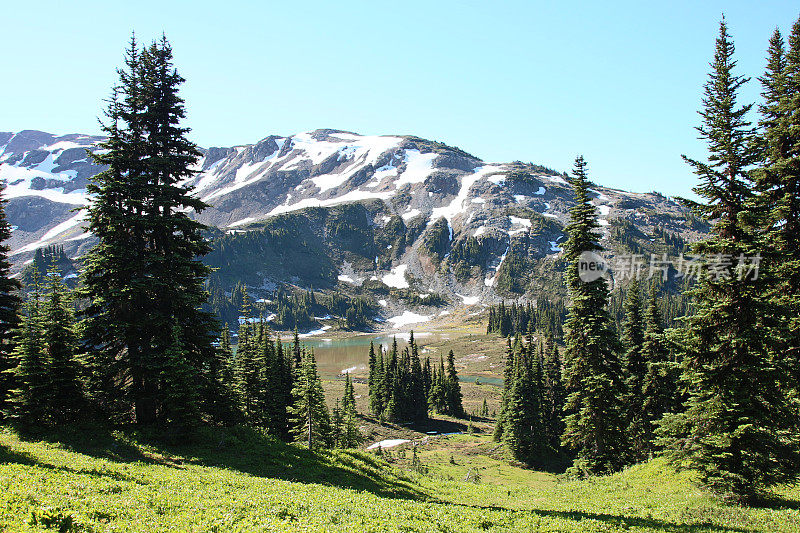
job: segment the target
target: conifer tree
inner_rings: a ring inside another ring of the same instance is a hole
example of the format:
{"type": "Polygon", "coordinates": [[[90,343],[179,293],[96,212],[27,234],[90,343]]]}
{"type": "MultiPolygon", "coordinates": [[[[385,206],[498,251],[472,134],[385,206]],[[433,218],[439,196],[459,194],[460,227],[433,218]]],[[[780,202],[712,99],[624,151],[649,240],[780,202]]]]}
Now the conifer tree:
{"type": "Polygon", "coordinates": [[[41,288],[37,277],[33,285],[33,290],[28,294],[24,304],[18,327],[14,331],[14,350],[11,355],[17,363],[13,371],[16,388],[10,392],[6,416],[13,419],[24,427],[48,424],[47,408],[51,400],[47,360],[43,347],[42,331],[41,288]]]}
{"type": "Polygon", "coordinates": [[[760,118],[756,145],[759,149],[760,168],[754,172],[758,194],[753,197],[749,214],[759,239],[760,249],[764,256],[760,273],[764,290],[763,298],[767,303],[766,315],[770,348],[774,356],[784,360],[790,365],[795,380],[794,389],[800,388],[800,17],[790,30],[788,51],[780,32],[776,29],[769,43],[766,73],[761,77],[763,104],[759,106],[760,118]]]}
{"type": "Polygon", "coordinates": [[[342,410],[339,406],[339,401],[337,398],[332,410],[331,423],[331,433],[330,437],[334,447],[340,447],[344,448],[343,443],[343,432],[344,420],[342,410]]]}
{"type": "Polygon", "coordinates": [[[295,326],[294,331],[292,349],[293,359],[295,368],[299,368],[302,362],[301,347],[298,330],[295,326]]]}
{"type": "Polygon", "coordinates": [[[276,359],[282,363],[280,389],[276,392],[283,407],[280,420],[276,421],[276,429],[278,429],[279,435],[283,440],[290,440],[290,429],[289,410],[293,401],[292,391],[294,386],[295,372],[293,361],[293,356],[289,350],[284,350],[283,345],[278,337],[275,344],[276,359]]]}
{"type": "Polygon", "coordinates": [[[623,308],[622,332],[620,340],[624,351],[623,362],[625,375],[626,401],[628,409],[626,413],[628,438],[633,461],[644,459],[647,446],[646,423],[643,415],[642,406],[644,402],[643,391],[643,382],[646,371],[646,366],[642,352],[644,337],[641,306],[641,295],[638,281],[635,277],[628,286],[623,308]]]}
{"type": "Polygon", "coordinates": [[[376,356],[374,345],[371,341],[369,355],[370,372],[368,380],[369,388],[369,394],[370,410],[375,416],[380,415],[383,411],[384,405],[381,393],[382,384],[384,379],[383,372],[383,359],[380,351],[376,356]]]}
{"type": "MultiPolygon", "coordinates": [[[[769,486],[794,479],[797,473],[796,417],[787,400],[786,373],[780,360],[770,356],[763,326],[764,304],[760,280],[723,264],[723,268],[709,269],[693,292],[695,312],[688,322],[688,343],[683,380],[687,383],[689,396],[682,415],[665,419],[664,428],[676,436],[669,450],[671,457],[698,470],[702,482],[714,490],[744,500],[756,498],[769,486]]],[[[738,106],[737,94],[747,79],[735,74],[734,48],[724,19],[721,23],[711,72],[705,90],[702,125],[697,128],[708,149],[708,163],[686,158],[701,180],[694,190],[703,201],[693,205],[696,211],[714,221],[711,236],[692,247],[696,253],[705,254],[720,264],[726,258],[753,255],[755,240],[743,220],[753,195],[748,172],[756,157],[752,147],[753,130],[746,118],[750,105],[738,106]]]]}
{"type": "Polygon", "coordinates": [[[432,409],[439,413],[445,413],[448,407],[447,404],[447,388],[445,371],[443,358],[440,357],[440,362],[437,369],[434,369],[432,381],[431,391],[429,399],[429,404],[432,409]]]}
{"type": "Polygon", "coordinates": [[[374,347],[374,343],[370,340],[370,347],[368,357],[368,381],[369,399],[370,411],[375,412],[374,401],[376,389],[375,384],[377,367],[377,360],[374,347]]]}
{"type": "Polygon", "coordinates": [[[500,409],[493,433],[493,439],[496,441],[501,441],[505,430],[505,423],[508,407],[508,400],[510,396],[510,390],[512,387],[515,374],[514,357],[514,352],[511,345],[511,338],[506,338],[506,358],[504,372],[504,378],[500,409]]]}
{"type": "MultiPolygon", "coordinates": [[[[370,408],[373,413],[381,418],[396,421],[424,420],[428,417],[429,403],[434,402],[444,410],[447,399],[444,386],[435,388],[436,400],[433,399],[434,386],[430,383],[436,381],[431,374],[430,361],[426,360],[425,369],[419,357],[419,351],[412,332],[408,344],[401,352],[395,339],[385,361],[381,350],[375,359],[374,354],[374,346],[370,346],[370,408]]],[[[352,391],[352,383],[349,390],[352,391]]]]}
{"type": "Polygon", "coordinates": [[[174,323],[179,324],[183,357],[200,381],[191,385],[201,389],[207,385],[209,365],[215,354],[216,323],[210,314],[200,310],[207,297],[203,286],[209,269],[198,259],[211,249],[203,234],[205,227],[187,214],[189,210],[199,213],[206,207],[183,182],[193,174],[191,167],[201,154],[186,137],[189,130],[178,125],[186,114],[178,90],[183,80],[172,65],[172,50],[165,38],[141,49],[132,38],[118,86],[114,89],[103,128],[108,137],[92,155],[95,163],[109,167],[93,178],[87,189],[94,199],[87,209],[88,229],[98,238],[98,244],[87,254],[83,274],[84,296],[89,302],[85,315],[85,342],[94,375],[94,399],[115,418],[124,419],[131,415],[138,424],[151,424],[166,416],[159,408],[166,401],[158,380],[169,363],[166,353],[174,346],[174,323]]]}
{"type": "Polygon", "coordinates": [[[281,392],[286,378],[283,374],[285,370],[285,364],[282,358],[282,354],[278,354],[276,347],[272,340],[265,322],[262,321],[261,326],[262,331],[259,349],[261,353],[262,373],[263,371],[262,389],[259,393],[259,402],[264,424],[270,434],[280,438],[284,435],[287,422],[287,410],[289,406],[281,392]]]}
{"type": "Polygon", "coordinates": [[[586,163],[580,155],[576,160],[572,183],[575,196],[575,204],[570,211],[571,221],[566,230],[569,236],[565,246],[565,257],[568,262],[566,277],[570,298],[569,312],[565,328],[565,358],[564,379],[568,395],[565,407],[565,429],[561,444],[575,452],[574,471],[579,474],[601,474],[619,470],[626,462],[624,411],[622,401],[624,386],[618,353],[619,345],[607,307],[608,289],[605,277],[584,281],[579,276],[578,266],[582,252],[600,252],[596,207],[591,203],[588,192],[589,184],[586,173],[586,163]]]}
{"type": "Polygon", "coordinates": [[[293,391],[294,403],[290,411],[293,425],[292,433],[297,441],[306,443],[309,449],[331,446],[331,422],[316,364],[313,350],[309,350],[304,355],[296,377],[295,385],[293,391]]]}
{"type": "Polygon", "coordinates": [[[49,419],[57,425],[75,421],[84,408],[84,398],[79,377],[80,368],[76,358],[76,349],[77,341],[75,329],[75,322],[70,293],[56,268],[50,268],[48,276],[41,316],[43,356],[47,364],[47,380],[46,407],[49,419]]]}
{"type": "Polygon", "coordinates": [[[447,359],[447,370],[445,390],[445,394],[446,414],[457,417],[461,417],[464,413],[462,403],[462,394],[455,366],[455,359],[454,352],[450,349],[447,359]]]}
{"type": "Polygon", "coordinates": [[[185,352],[181,340],[183,336],[177,323],[173,326],[172,337],[172,344],[168,346],[164,354],[165,362],[160,378],[161,400],[162,422],[180,434],[199,425],[201,420],[199,405],[199,392],[196,386],[197,376],[194,370],[185,358],[185,352]]]}
{"type": "Polygon", "coordinates": [[[346,375],[345,390],[341,404],[342,408],[338,410],[338,402],[334,409],[333,424],[334,441],[336,446],[340,448],[352,448],[357,446],[362,442],[363,438],[358,427],[356,407],[352,383],[347,373],[346,375]]]}
{"type": "Polygon", "coordinates": [[[506,419],[503,440],[517,459],[525,462],[530,465],[542,466],[545,462],[548,455],[547,443],[542,422],[541,395],[542,370],[532,342],[529,342],[526,348],[515,354],[514,361],[514,378],[509,394],[506,419]]]}
{"type": "Polygon", "coordinates": [[[415,342],[410,343],[411,353],[411,366],[408,378],[409,380],[409,394],[410,410],[409,414],[412,419],[417,420],[423,420],[428,418],[428,408],[426,386],[423,367],[419,355],[419,351],[415,342]]]}
{"type": "Polygon", "coordinates": [[[11,266],[7,256],[11,248],[5,243],[11,236],[11,226],[6,218],[5,211],[6,200],[1,196],[6,184],[0,184],[0,423],[3,419],[3,414],[8,408],[6,401],[10,392],[14,386],[13,380],[15,363],[12,355],[13,347],[13,333],[19,322],[18,317],[20,302],[17,292],[21,287],[17,280],[10,277],[10,270],[11,266]]]}
{"type": "Polygon", "coordinates": [[[342,410],[345,412],[356,409],[355,397],[354,390],[351,378],[349,373],[345,373],[345,385],[344,394],[342,400],[342,410]]]}
{"type": "Polygon", "coordinates": [[[236,358],[236,372],[237,390],[242,412],[247,422],[256,426],[263,426],[264,418],[262,398],[265,387],[265,377],[264,373],[265,367],[263,353],[259,348],[257,331],[250,320],[248,308],[245,303],[242,310],[243,316],[238,333],[238,340],[236,358]]]}
{"type": "Polygon", "coordinates": [[[557,452],[561,446],[561,439],[563,432],[563,415],[565,396],[561,373],[561,363],[559,351],[552,337],[549,337],[546,344],[543,372],[544,389],[542,402],[544,431],[550,448],[553,452],[557,452]]]}
{"type": "Polygon", "coordinates": [[[654,434],[657,424],[666,413],[676,411],[679,406],[677,401],[678,395],[677,387],[678,369],[677,363],[671,359],[667,345],[662,324],[662,320],[655,291],[650,298],[644,316],[645,331],[642,347],[642,356],[646,365],[646,373],[642,384],[643,398],[642,411],[645,423],[643,427],[645,447],[642,451],[646,455],[652,454],[654,450],[654,434]]]}
{"type": "Polygon", "coordinates": [[[433,371],[431,365],[430,358],[426,357],[423,365],[422,376],[423,385],[425,396],[426,404],[428,403],[428,399],[430,396],[431,389],[433,378],[433,371]]]}
{"type": "Polygon", "coordinates": [[[237,395],[237,389],[235,365],[230,339],[230,329],[226,323],[221,332],[219,343],[209,374],[212,378],[211,384],[206,397],[202,399],[208,412],[213,420],[223,425],[232,425],[238,423],[241,417],[237,395]]]}
{"type": "Polygon", "coordinates": [[[359,446],[363,440],[363,437],[359,429],[355,411],[351,410],[344,413],[344,423],[341,446],[343,448],[353,448],[359,446]]]}

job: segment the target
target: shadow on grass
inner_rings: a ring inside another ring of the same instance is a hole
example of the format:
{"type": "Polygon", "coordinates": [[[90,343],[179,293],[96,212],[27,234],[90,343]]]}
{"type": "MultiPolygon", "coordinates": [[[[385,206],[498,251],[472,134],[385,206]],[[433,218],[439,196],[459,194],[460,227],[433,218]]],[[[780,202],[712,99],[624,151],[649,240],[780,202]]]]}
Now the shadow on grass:
{"type": "Polygon", "coordinates": [[[0,464],[5,463],[15,463],[25,465],[37,465],[38,461],[33,457],[28,454],[10,449],[4,445],[0,444],[0,464]]]}
{"type": "MultiPolygon", "coordinates": [[[[515,513],[529,513],[546,518],[555,518],[572,520],[578,522],[585,520],[593,520],[605,523],[609,525],[626,529],[635,528],[643,528],[670,533],[696,533],[707,532],[730,533],[756,533],[761,530],[722,526],[708,522],[682,523],[674,523],[658,519],[582,511],[562,511],[554,510],[534,509],[532,510],[514,510],[515,513]]],[[[455,504],[448,502],[439,502],[449,505],[457,505],[470,508],[497,511],[509,511],[509,509],[500,507],[460,504],[455,504]]]]}
{"type": "MultiPolygon", "coordinates": [[[[373,493],[387,498],[428,499],[411,481],[391,471],[385,464],[366,453],[347,450],[328,450],[312,451],[282,442],[250,428],[203,428],[189,438],[165,438],[154,430],[125,429],[118,430],[93,426],[67,428],[57,431],[19,433],[22,439],[57,443],[63,448],[77,453],[121,463],[142,463],[182,469],[188,464],[217,467],[265,478],[272,478],[301,483],[313,483],[373,493]]],[[[0,446],[0,462],[12,462],[68,471],[81,474],[115,477],[117,473],[99,469],[76,469],[48,464],[35,457],[0,446]]]]}
{"type": "Polygon", "coordinates": [[[405,423],[400,423],[399,426],[413,430],[422,433],[431,433],[435,435],[450,434],[465,433],[468,429],[468,423],[460,421],[432,418],[427,418],[429,419],[405,423]]]}
{"type": "Polygon", "coordinates": [[[305,448],[287,444],[262,434],[250,428],[238,427],[225,429],[207,428],[198,437],[198,442],[189,446],[167,446],[166,449],[185,457],[193,463],[230,469],[261,477],[273,478],[302,483],[314,483],[368,492],[384,497],[415,499],[428,498],[412,482],[393,473],[385,464],[366,453],[349,450],[327,450],[311,451],[305,448]]]}
{"type": "Polygon", "coordinates": [[[751,507],[775,510],[796,510],[800,509],[800,501],[789,499],[782,496],[772,494],[774,495],[768,495],[751,503],[751,507]]]}

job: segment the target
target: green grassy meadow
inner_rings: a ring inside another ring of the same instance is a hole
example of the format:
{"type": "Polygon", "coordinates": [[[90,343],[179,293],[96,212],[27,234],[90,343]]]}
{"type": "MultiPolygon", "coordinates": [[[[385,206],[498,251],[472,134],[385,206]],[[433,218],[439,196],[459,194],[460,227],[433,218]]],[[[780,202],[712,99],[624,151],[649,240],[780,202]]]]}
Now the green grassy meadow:
{"type": "Polygon", "coordinates": [[[36,531],[201,531],[494,531],[605,532],[628,531],[675,532],[800,532],[800,489],[782,488],[773,501],[759,508],[725,504],[694,485],[691,472],[676,473],[659,458],[609,477],[571,482],[551,473],[535,472],[514,465],[487,435],[460,435],[434,438],[418,448],[419,463],[413,463],[411,447],[394,448],[380,457],[361,451],[312,452],[271,440],[249,430],[204,430],[191,446],[154,445],[147,435],[133,432],[110,432],[88,429],[46,438],[21,439],[15,431],[0,430],[0,530],[13,532],[36,531]]]}

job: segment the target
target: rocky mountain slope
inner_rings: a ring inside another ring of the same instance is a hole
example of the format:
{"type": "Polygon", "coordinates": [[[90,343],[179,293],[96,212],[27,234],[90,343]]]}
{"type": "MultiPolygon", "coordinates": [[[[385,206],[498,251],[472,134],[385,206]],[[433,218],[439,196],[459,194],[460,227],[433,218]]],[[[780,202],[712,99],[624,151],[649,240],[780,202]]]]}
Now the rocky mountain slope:
{"type": "MultiPolygon", "coordinates": [[[[352,289],[358,292],[363,286],[423,296],[435,292],[454,304],[472,305],[521,294],[535,295],[550,284],[559,285],[553,276],[572,199],[567,175],[529,163],[487,163],[461,150],[436,142],[409,136],[368,136],[326,129],[284,137],[271,135],[252,145],[204,149],[195,177],[187,182],[212,207],[195,216],[214,228],[215,250],[208,259],[212,265],[222,267],[217,279],[226,289],[242,278],[257,292],[288,283],[304,287],[352,289]]],[[[16,133],[0,133],[0,179],[6,182],[7,213],[14,230],[10,243],[16,269],[30,261],[36,249],[52,244],[63,245],[69,258],[77,258],[92,245],[92,237],[82,229],[83,212],[74,210],[90,201],[85,190],[88,179],[102,169],[90,163],[85,150],[94,150],[100,138],[77,134],[59,136],[27,129],[16,133]]],[[[611,250],[646,251],[673,235],[691,241],[704,230],[678,203],[657,193],[636,194],[599,186],[593,190],[606,245],[611,250]]]]}

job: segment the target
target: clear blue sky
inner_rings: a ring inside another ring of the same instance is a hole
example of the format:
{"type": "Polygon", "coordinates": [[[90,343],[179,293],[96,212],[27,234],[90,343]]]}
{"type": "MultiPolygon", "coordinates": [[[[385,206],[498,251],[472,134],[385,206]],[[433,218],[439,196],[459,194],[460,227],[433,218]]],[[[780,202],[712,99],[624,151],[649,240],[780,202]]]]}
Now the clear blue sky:
{"type": "Polygon", "coordinates": [[[62,2],[38,0],[4,5],[0,43],[3,53],[0,99],[0,130],[40,129],[56,133],[98,132],[97,121],[131,30],[147,41],[165,32],[173,45],[177,66],[187,80],[183,90],[193,140],[204,147],[251,143],[270,134],[287,134],[326,127],[371,134],[413,134],[458,146],[488,161],[531,161],[566,170],[579,152],[587,158],[592,178],[601,184],[637,191],[658,190],[668,194],[687,194],[695,181],[679,154],[704,155],[693,128],[721,14],[724,10],[737,48],[740,71],[753,77],[744,99],[756,100],[759,90],[755,77],[762,73],[767,40],[776,26],[787,32],[800,12],[795,1],[552,2],[432,1],[375,2],[208,1],[62,2]]]}

